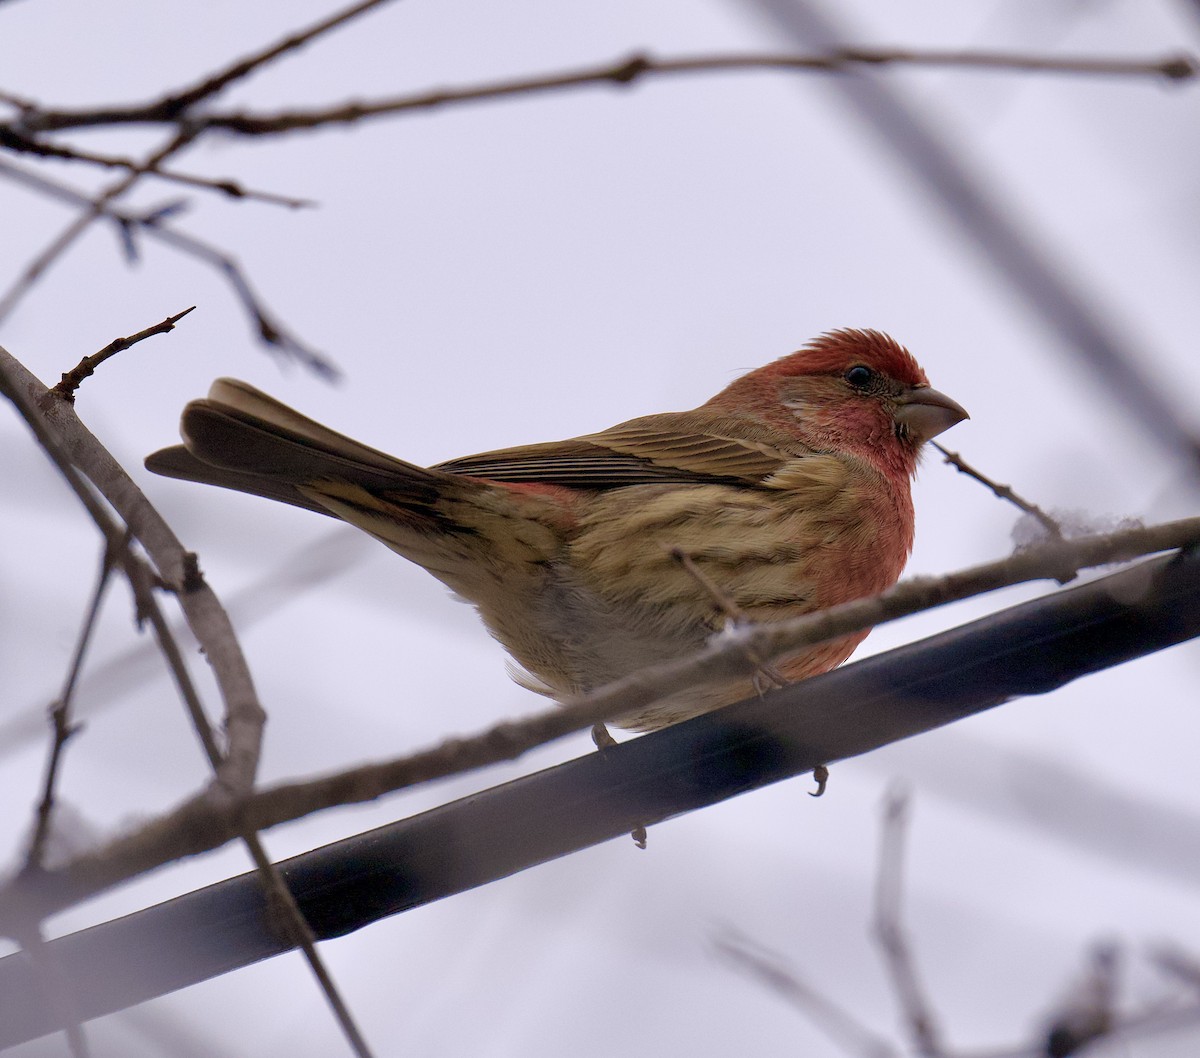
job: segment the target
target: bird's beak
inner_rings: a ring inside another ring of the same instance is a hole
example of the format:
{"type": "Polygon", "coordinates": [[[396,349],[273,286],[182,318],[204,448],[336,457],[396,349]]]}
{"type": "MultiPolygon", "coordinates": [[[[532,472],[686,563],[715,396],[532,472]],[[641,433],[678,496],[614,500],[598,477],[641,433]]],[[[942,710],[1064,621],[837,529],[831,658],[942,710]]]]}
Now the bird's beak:
{"type": "Polygon", "coordinates": [[[919,444],[929,440],[969,417],[965,409],[951,398],[925,385],[909,389],[896,398],[897,408],[894,414],[897,421],[914,441],[919,444]]]}

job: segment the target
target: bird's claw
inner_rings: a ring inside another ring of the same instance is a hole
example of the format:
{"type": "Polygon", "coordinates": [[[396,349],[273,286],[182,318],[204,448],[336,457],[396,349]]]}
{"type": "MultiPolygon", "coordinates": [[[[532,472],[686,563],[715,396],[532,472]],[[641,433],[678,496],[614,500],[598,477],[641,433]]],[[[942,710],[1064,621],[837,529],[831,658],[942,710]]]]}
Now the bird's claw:
{"type": "Polygon", "coordinates": [[[829,771],[828,767],[822,764],[815,767],[812,772],[813,777],[817,785],[817,790],[808,792],[810,797],[821,797],[825,792],[829,777],[829,771]]]}

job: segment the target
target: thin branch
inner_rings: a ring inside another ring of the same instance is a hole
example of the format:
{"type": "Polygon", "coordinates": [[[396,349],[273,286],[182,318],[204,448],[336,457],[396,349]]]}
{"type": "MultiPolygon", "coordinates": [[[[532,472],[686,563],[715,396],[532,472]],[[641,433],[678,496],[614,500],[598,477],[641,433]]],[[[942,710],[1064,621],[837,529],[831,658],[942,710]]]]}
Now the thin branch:
{"type": "Polygon", "coordinates": [[[964,461],[959,454],[948,450],[936,440],[929,443],[943,455],[945,463],[953,466],[960,472],[983,484],[997,497],[1011,503],[1019,509],[1035,518],[1043,527],[1052,539],[1062,539],[1064,534],[1058,522],[1041,508],[1031,502],[1024,499],[1009,486],[997,483],[987,476],[964,461]]]}
{"type": "Polygon", "coordinates": [[[900,64],[917,66],[982,68],[1020,72],[1036,71],[1057,73],[1154,76],[1185,80],[1196,77],[1196,63],[1189,55],[1149,61],[1090,59],[1066,59],[981,52],[930,52],[845,49],[824,55],[744,54],[659,59],[640,53],[612,63],[528,77],[501,80],[318,109],[266,115],[247,113],[210,113],[197,119],[206,127],[223,129],[245,135],[264,135],[341,124],[417,110],[607,84],[626,86],[646,77],[757,71],[836,72],[855,67],[900,64]]]}
{"type": "Polygon", "coordinates": [[[19,111],[36,111],[39,105],[29,97],[22,96],[7,90],[0,90],[0,103],[7,105],[19,111]]]}
{"type": "MultiPolygon", "coordinates": [[[[34,435],[39,445],[55,465],[104,537],[110,559],[116,561],[116,556],[128,550],[129,542],[126,535],[112,518],[107,509],[93,492],[84,476],[74,464],[61,438],[48,425],[34,400],[22,390],[20,373],[25,370],[0,347],[0,394],[11,401],[34,435]]],[[[45,395],[49,400],[49,390],[44,390],[45,395]]]]}
{"type": "MultiPolygon", "coordinates": [[[[1187,56],[1148,60],[1043,57],[982,52],[926,52],[844,48],[819,56],[771,55],[723,55],[661,60],[642,55],[594,68],[398,97],[372,103],[346,105],[310,112],[275,115],[223,114],[184,115],[189,107],[264,64],[384,1],[368,0],[235,64],[190,88],[141,106],[85,111],[54,111],[38,109],[26,100],[12,102],[21,108],[23,126],[12,134],[27,137],[27,130],[61,129],[89,125],[156,122],[179,125],[179,139],[187,141],[214,127],[247,134],[265,134],[361,120],[368,117],[450,104],[604,83],[627,84],[643,76],[754,69],[798,69],[826,71],[893,63],[1112,75],[1155,75],[1178,80],[1193,79],[1197,64],[1187,56]]],[[[325,359],[305,348],[270,318],[228,256],[192,241],[190,251],[224,272],[253,319],[263,341],[301,359],[323,374],[333,374],[325,359]]],[[[88,204],[88,213],[65,230],[39,255],[0,302],[0,320],[36,280],[57,260],[124,187],[120,185],[88,204]]],[[[129,178],[159,173],[166,154],[135,164],[129,178]]],[[[169,145],[168,154],[180,148],[169,145]]]]}
{"type": "MultiPolygon", "coordinates": [[[[130,548],[129,533],[157,545],[159,532],[175,545],[178,554],[168,551],[163,557],[175,558],[179,565],[178,594],[182,601],[206,589],[192,561],[120,467],[116,476],[104,462],[112,459],[76,418],[74,423],[87,437],[75,436],[76,445],[54,429],[73,412],[65,401],[55,397],[6,352],[0,348],[0,392],[12,402],[35,436],[37,441],[62,474],[105,539],[110,560],[121,567],[134,586],[144,573],[139,559],[130,548]],[[122,530],[92,490],[89,480],[124,519],[128,530],[122,530]],[[78,464],[94,463],[86,479],[78,464]],[[148,523],[157,533],[152,537],[139,523],[148,523]],[[98,475],[97,466],[111,473],[98,475]],[[139,505],[130,492],[141,498],[139,505]],[[80,459],[85,452],[91,459],[80,459]]],[[[254,696],[252,684],[228,619],[220,626],[221,608],[205,616],[217,625],[217,635],[200,635],[207,630],[185,603],[184,608],[194,633],[206,649],[227,703],[226,726],[231,745],[217,778],[217,787],[235,801],[253,787],[265,715],[254,696]],[[230,701],[230,690],[236,690],[240,700],[230,701]]]]}
{"type": "Polygon", "coordinates": [[[1197,59],[1189,53],[1178,53],[1153,59],[1135,59],[1110,57],[1038,55],[972,49],[938,51],[932,50],[876,49],[849,46],[839,53],[848,60],[868,65],[900,64],[930,67],[944,67],[965,69],[1113,77],[1118,76],[1158,78],[1173,82],[1195,79],[1198,72],[1197,59]]]}
{"type": "Polygon", "coordinates": [[[34,829],[25,857],[25,870],[38,870],[42,865],[55,799],[54,794],[63,750],[67,742],[80,728],[70,720],[73,697],[86,652],[91,640],[107,587],[110,583],[114,556],[107,544],[103,550],[100,566],[92,596],[86,611],[62,690],[50,712],[53,731],[52,743],[45,771],[42,795],[36,812],[34,829]]]}
{"type": "Polygon", "coordinates": [[[225,278],[253,324],[257,338],[274,351],[278,351],[324,379],[332,381],[340,377],[341,369],[324,355],[301,342],[291,331],[285,328],[261,299],[238,261],[224,251],[195,237],[154,222],[147,222],[140,227],[148,236],[206,263],[225,278]]]}
{"type": "MultiPolygon", "coordinates": [[[[45,176],[41,173],[15,164],[0,158],[0,174],[11,181],[22,185],[48,198],[73,207],[86,208],[93,206],[93,199],[79,190],[45,176]]],[[[142,219],[142,214],[123,211],[110,205],[103,210],[104,216],[119,223],[132,225],[140,223],[142,219]]]]}
{"type": "Polygon", "coordinates": [[[930,1004],[917,974],[908,937],[903,925],[903,873],[909,802],[907,793],[894,788],[886,793],[876,882],[873,933],[879,945],[915,1051],[929,1058],[941,1058],[944,1054],[930,1004]]]}
{"type": "MultiPolygon", "coordinates": [[[[1147,77],[1179,82],[1193,80],[1197,74],[1197,61],[1186,53],[1151,59],[1043,56],[986,51],[838,48],[823,54],[745,53],[659,58],[643,53],[587,67],[400,96],[362,103],[269,115],[212,112],[188,117],[199,127],[223,129],[249,135],[261,135],[349,122],[405,111],[605,84],[624,86],[647,77],[758,71],[839,72],[847,69],[887,65],[1069,75],[1147,77]]],[[[35,131],[52,131],[100,125],[176,123],[191,104],[214,93],[210,86],[225,74],[188,90],[151,103],[94,109],[22,108],[21,127],[35,131]]],[[[262,57],[246,61],[261,65],[262,57]]]]}
{"type": "Polygon", "coordinates": [[[21,273],[0,297],[0,323],[5,320],[23,297],[58,258],[62,256],[89,225],[92,218],[91,213],[85,213],[74,219],[35,257],[29,262],[21,273]]]}
{"type": "MultiPolygon", "coordinates": [[[[68,458],[57,436],[44,423],[34,407],[0,363],[0,392],[14,403],[48,455],[54,461],[105,539],[105,562],[119,561],[129,554],[129,542],[68,458]]],[[[49,994],[60,1011],[60,1022],[66,1026],[71,1054],[77,1058],[87,1058],[88,1048],[70,992],[64,985],[56,963],[46,951],[39,920],[21,917],[13,925],[12,932],[38,967],[43,993],[49,994]]],[[[37,826],[25,867],[17,877],[24,878],[41,873],[39,861],[43,853],[50,812],[48,800],[52,796],[59,755],[69,733],[63,711],[62,719],[56,718],[56,728],[61,724],[65,733],[60,740],[56,729],[55,747],[46,780],[45,811],[39,808],[37,826]]],[[[98,584],[90,610],[98,607],[100,594],[107,577],[102,577],[98,584]]],[[[74,671],[68,677],[68,685],[73,686],[74,671]]],[[[82,660],[82,649],[77,649],[77,658],[82,660]]]]}
{"type": "Polygon", "coordinates": [[[85,357],[71,370],[63,374],[60,381],[51,389],[51,393],[74,404],[74,394],[85,379],[91,376],[99,365],[111,357],[154,335],[170,332],[180,320],[194,310],[196,306],[192,306],[132,335],[115,339],[95,354],[85,357]]]}
{"type": "Polygon", "coordinates": [[[339,1027],[355,1054],[362,1058],[372,1058],[373,1053],[322,957],[316,949],[317,938],[287,884],[279,867],[272,862],[257,834],[242,836],[264,881],[273,916],[283,932],[301,951],[339,1027]]]}

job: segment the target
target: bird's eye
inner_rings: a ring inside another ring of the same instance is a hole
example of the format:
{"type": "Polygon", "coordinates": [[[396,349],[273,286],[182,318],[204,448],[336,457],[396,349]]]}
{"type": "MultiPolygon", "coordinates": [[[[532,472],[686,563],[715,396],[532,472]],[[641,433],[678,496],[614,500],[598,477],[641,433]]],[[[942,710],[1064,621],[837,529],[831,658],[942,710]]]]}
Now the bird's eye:
{"type": "Polygon", "coordinates": [[[848,384],[857,389],[864,389],[870,386],[874,378],[874,373],[871,368],[864,365],[856,365],[847,370],[844,377],[848,384]]]}

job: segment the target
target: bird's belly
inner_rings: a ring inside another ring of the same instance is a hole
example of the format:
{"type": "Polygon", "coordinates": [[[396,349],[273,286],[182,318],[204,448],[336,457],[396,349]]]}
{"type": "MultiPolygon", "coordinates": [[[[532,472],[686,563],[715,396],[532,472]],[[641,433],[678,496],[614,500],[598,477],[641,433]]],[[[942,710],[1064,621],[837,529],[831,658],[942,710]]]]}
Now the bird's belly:
{"type": "MultiPolygon", "coordinates": [[[[510,581],[486,601],[474,596],[485,623],[533,679],[523,682],[559,700],[601,686],[650,665],[676,660],[698,651],[730,619],[770,623],[880,591],[895,581],[907,553],[908,539],[885,540],[876,527],[895,517],[885,502],[848,504],[833,486],[825,503],[804,504],[792,494],[712,486],[690,488],[615,490],[598,499],[562,552],[521,583],[510,581]]],[[[674,693],[643,710],[616,718],[621,727],[658,728],[753,695],[756,686],[769,685],[748,675],[674,693]]],[[[803,678],[839,665],[864,635],[860,634],[796,653],[778,664],[786,679],[803,678]]]]}
{"type": "Polygon", "coordinates": [[[660,605],[613,601],[579,583],[568,569],[554,569],[535,599],[513,604],[513,614],[480,611],[490,629],[516,659],[554,697],[559,699],[604,685],[641,668],[681,657],[700,649],[713,629],[702,622],[680,622],[679,615],[660,605]]]}

